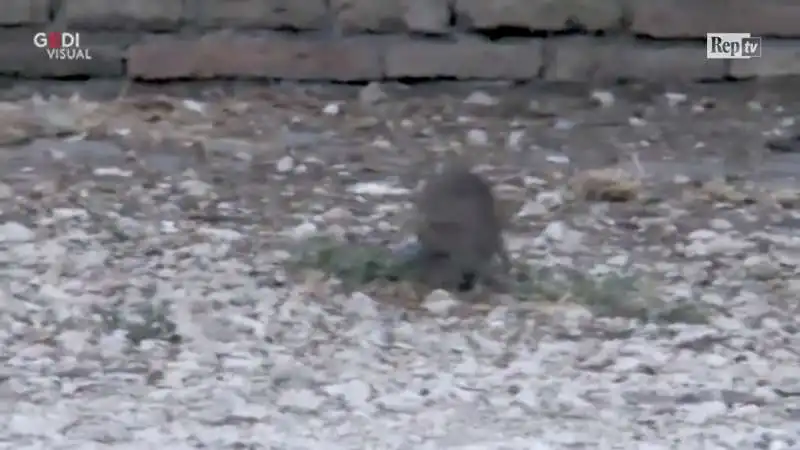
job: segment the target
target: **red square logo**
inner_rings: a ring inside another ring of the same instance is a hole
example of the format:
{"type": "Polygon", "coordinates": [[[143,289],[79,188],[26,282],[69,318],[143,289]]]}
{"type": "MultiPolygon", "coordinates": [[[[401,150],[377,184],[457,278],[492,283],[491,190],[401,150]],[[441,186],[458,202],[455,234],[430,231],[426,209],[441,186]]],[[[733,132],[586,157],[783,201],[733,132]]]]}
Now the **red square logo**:
{"type": "Polygon", "coordinates": [[[61,48],[62,39],[61,38],[61,32],[49,32],[47,35],[47,47],[53,49],[61,48]]]}

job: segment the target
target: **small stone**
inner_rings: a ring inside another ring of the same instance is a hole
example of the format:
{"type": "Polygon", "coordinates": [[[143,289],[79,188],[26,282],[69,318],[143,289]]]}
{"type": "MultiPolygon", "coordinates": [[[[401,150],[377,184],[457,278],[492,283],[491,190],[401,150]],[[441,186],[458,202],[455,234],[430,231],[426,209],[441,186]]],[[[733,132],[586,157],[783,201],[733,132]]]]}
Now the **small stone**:
{"type": "Polygon", "coordinates": [[[750,276],[756,279],[764,281],[772,279],[776,277],[780,274],[780,269],[769,257],[762,255],[753,255],[748,257],[743,261],[743,265],[750,276]]]}
{"type": "Polygon", "coordinates": [[[43,180],[38,182],[33,186],[32,191],[36,196],[41,197],[50,196],[54,194],[58,189],[56,183],[50,180],[43,180]]]}
{"type": "Polygon", "coordinates": [[[296,239],[301,239],[306,238],[315,234],[318,232],[318,227],[313,223],[309,222],[305,222],[288,231],[288,234],[292,237],[296,239]]]}
{"type": "Polygon", "coordinates": [[[354,314],[364,318],[369,318],[373,319],[379,317],[379,313],[376,302],[369,296],[360,292],[353,292],[344,302],[344,312],[350,314],[354,314]]]}
{"type": "Polygon", "coordinates": [[[334,102],[327,104],[323,109],[323,113],[326,115],[333,116],[338,115],[341,111],[341,103],[335,102],[334,102]]]}
{"type": "Polygon", "coordinates": [[[287,155],[281,158],[276,164],[276,170],[280,173],[285,173],[289,172],[294,168],[295,162],[292,157],[287,155]]]}
{"type": "Polygon", "coordinates": [[[549,212],[547,207],[537,201],[529,201],[524,204],[517,215],[522,218],[527,217],[540,217],[545,215],[549,212]]]}
{"type": "Polygon", "coordinates": [[[712,230],[704,229],[700,229],[689,232],[688,239],[694,241],[707,241],[715,238],[719,236],[718,233],[712,230]]]}
{"type": "Polygon", "coordinates": [[[506,140],[506,144],[508,148],[512,149],[517,150],[521,148],[522,139],[524,138],[525,134],[525,130],[512,130],[508,135],[506,140]]]}
{"type": "Polygon", "coordinates": [[[607,263],[612,266],[621,267],[623,267],[628,264],[629,258],[629,256],[625,254],[620,254],[612,257],[607,260],[607,263]]]}
{"type": "Polygon", "coordinates": [[[9,199],[13,197],[14,193],[13,189],[8,185],[4,183],[0,183],[0,200],[2,200],[9,199]]]}
{"type": "Polygon", "coordinates": [[[185,109],[202,114],[206,114],[208,108],[206,103],[202,103],[194,100],[189,99],[183,100],[182,104],[185,109]]]}
{"type": "Polygon", "coordinates": [[[388,196],[405,195],[409,194],[410,190],[403,187],[394,186],[393,183],[387,182],[374,182],[363,182],[357,183],[348,187],[347,190],[352,193],[358,195],[381,196],[388,196]]]}
{"type": "Polygon", "coordinates": [[[130,170],[124,170],[118,167],[98,167],[93,170],[93,175],[100,177],[125,177],[123,178],[131,177],[134,173],[130,170]]]}
{"type": "Polygon", "coordinates": [[[324,398],[313,391],[309,389],[287,389],[277,400],[278,406],[294,412],[303,413],[310,413],[317,412],[324,402],[324,398]]]}
{"type": "Polygon", "coordinates": [[[558,118],[553,125],[553,129],[557,130],[565,131],[573,129],[577,125],[575,121],[563,118],[558,118]]]}
{"type": "Polygon", "coordinates": [[[33,240],[35,237],[35,232],[27,227],[17,222],[6,222],[0,226],[0,242],[24,242],[33,240]]]}
{"type": "Polygon", "coordinates": [[[697,425],[704,425],[710,421],[726,414],[728,409],[726,405],[720,401],[709,401],[693,404],[682,405],[682,409],[684,410],[683,420],[688,424],[697,425]]]}
{"type": "Polygon", "coordinates": [[[204,227],[197,229],[198,234],[202,235],[221,241],[235,241],[243,238],[245,236],[243,234],[235,230],[221,228],[204,227]]]}
{"type": "Polygon", "coordinates": [[[667,102],[670,107],[675,107],[687,101],[688,97],[686,94],[673,92],[668,92],[664,94],[665,99],[666,97],[667,102]]]}
{"type": "Polygon", "coordinates": [[[499,103],[498,99],[489,95],[484,92],[480,91],[475,91],[470,94],[463,102],[468,105],[487,106],[494,106],[499,103]]]}
{"type": "Polygon", "coordinates": [[[484,146],[489,143],[489,139],[488,135],[486,131],[482,129],[470,129],[467,134],[467,142],[472,145],[480,146],[484,146]]]}
{"type": "Polygon", "coordinates": [[[549,223],[542,233],[545,236],[552,241],[559,241],[563,240],[566,234],[566,225],[559,221],[549,223]]]}
{"type": "Polygon", "coordinates": [[[403,391],[386,394],[376,399],[375,403],[383,409],[394,412],[415,413],[423,409],[426,402],[426,398],[415,393],[407,390],[403,391]]]}
{"type": "Polygon", "coordinates": [[[180,182],[180,188],[188,195],[195,197],[206,197],[213,190],[211,185],[200,180],[194,179],[188,179],[180,182]]]}
{"type": "Polygon", "coordinates": [[[719,218],[713,218],[709,223],[710,227],[715,230],[723,231],[732,229],[733,225],[727,220],[719,218]]]}
{"type": "Polygon", "coordinates": [[[368,405],[372,392],[372,387],[367,383],[361,380],[352,380],[348,382],[329,386],[324,389],[328,394],[340,398],[351,409],[363,409],[368,405]]]}
{"type": "Polygon", "coordinates": [[[679,185],[683,185],[687,184],[691,182],[691,178],[685,175],[680,174],[673,176],[673,181],[674,183],[679,185]]]}
{"type": "Polygon", "coordinates": [[[632,116],[630,116],[628,121],[630,126],[637,127],[641,127],[647,124],[647,122],[643,119],[638,117],[632,116]]]}
{"type": "Polygon", "coordinates": [[[387,99],[388,95],[384,92],[380,83],[376,82],[372,82],[363,87],[359,92],[359,102],[363,105],[369,106],[377,104],[387,99]]]}
{"type": "Polygon", "coordinates": [[[334,207],[322,214],[323,220],[328,221],[338,221],[347,220],[353,217],[352,213],[349,209],[341,207],[334,207]]]}
{"type": "Polygon", "coordinates": [[[762,106],[764,105],[759,102],[754,100],[747,102],[747,106],[751,111],[758,112],[763,111],[764,107],[762,106]]]}
{"type": "Polygon", "coordinates": [[[545,192],[541,192],[536,196],[536,201],[544,206],[549,209],[554,209],[560,207],[564,202],[564,197],[561,191],[546,191],[545,192]]]}
{"type": "Polygon", "coordinates": [[[147,230],[145,226],[131,217],[121,216],[114,219],[115,230],[119,235],[123,236],[127,239],[136,239],[146,235],[147,230]]]}
{"type": "Polygon", "coordinates": [[[565,165],[570,163],[570,160],[568,156],[564,155],[548,155],[546,158],[547,161],[551,163],[565,165]]]}
{"type": "Polygon", "coordinates": [[[616,100],[612,92],[606,91],[593,91],[591,95],[591,99],[602,107],[606,108],[612,106],[616,100]]]}
{"type": "Polygon", "coordinates": [[[85,209],[77,208],[54,208],[52,211],[52,215],[55,220],[89,219],[89,214],[85,209]]]}
{"type": "Polygon", "coordinates": [[[430,312],[438,316],[448,316],[460,303],[456,300],[445,290],[437,289],[430,293],[425,299],[421,305],[430,312]]]}

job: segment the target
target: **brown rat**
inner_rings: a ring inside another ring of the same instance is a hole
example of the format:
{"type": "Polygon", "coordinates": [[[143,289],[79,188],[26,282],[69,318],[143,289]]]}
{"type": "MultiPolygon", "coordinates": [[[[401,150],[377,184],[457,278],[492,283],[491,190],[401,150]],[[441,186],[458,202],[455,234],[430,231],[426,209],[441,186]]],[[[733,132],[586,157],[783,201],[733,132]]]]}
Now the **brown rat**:
{"type": "Polygon", "coordinates": [[[470,290],[478,280],[488,285],[492,283],[490,269],[493,258],[499,256],[506,272],[510,271],[511,263],[502,235],[503,223],[491,186],[484,178],[461,165],[451,165],[429,179],[417,198],[416,203],[417,214],[416,233],[419,244],[422,279],[435,288],[470,290]]]}

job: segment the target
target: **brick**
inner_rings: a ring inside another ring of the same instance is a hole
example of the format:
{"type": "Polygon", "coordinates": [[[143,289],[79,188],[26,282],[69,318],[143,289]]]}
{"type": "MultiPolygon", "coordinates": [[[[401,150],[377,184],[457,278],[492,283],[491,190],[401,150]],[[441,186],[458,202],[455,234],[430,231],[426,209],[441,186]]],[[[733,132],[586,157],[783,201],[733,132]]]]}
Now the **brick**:
{"type": "Polygon", "coordinates": [[[548,42],[549,59],[545,72],[545,78],[552,81],[625,80],[702,80],[723,79],[726,74],[725,60],[706,60],[705,55],[705,46],[701,43],[647,43],[628,40],[606,39],[583,37],[566,37],[554,39],[548,42]]]}
{"type": "Polygon", "coordinates": [[[187,0],[187,16],[201,26],[210,27],[221,27],[219,26],[282,28],[301,30],[319,29],[324,26],[328,12],[325,0],[187,0]]]}
{"type": "Polygon", "coordinates": [[[123,54],[121,49],[113,47],[93,47],[89,49],[92,60],[50,60],[45,50],[31,47],[22,47],[18,45],[3,43],[0,47],[0,74],[25,78],[60,78],[78,76],[103,77],[119,77],[124,74],[123,65],[123,54]]]}
{"type": "Polygon", "coordinates": [[[533,30],[561,30],[575,28],[584,28],[589,30],[615,29],[621,27],[623,10],[621,0],[492,0],[455,0],[455,9],[459,24],[477,29],[489,29],[501,27],[515,27],[533,30]]]}
{"type": "Polygon", "coordinates": [[[129,1],[107,0],[63,0],[60,16],[71,27],[87,29],[105,29],[126,30],[135,29],[161,31],[175,28],[181,23],[183,15],[183,2],[176,0],[141,0],[129,1]]]}
{"type": "Polygon", "coordinates": [[[748,32],[757,35],[781,36],[785,37],[800,36],[800,2],[781,0],[636,0],[631,2],[632,30],[639,34],[654,37],[676,38],[703,37],[710,32],[748,32]]]}
{"type": "Polygon", "coordinates": [[[50,0],[5,0],[2,7],[3,11],[0,15],[0,25],[4,26],[43,23],[47,22],[49,18],[49,10],[50,0]]]}
{"type": "Polygon", "coordinates": [[[796,40],[770,40],[766,38],[762,40],[762,57],[745,60],[734,60],[730,61],[730,75],[735,78],[764,77],[777,76],[800,75],[800,41],[796,40]]]}
{"type": "Polygon", "coordinates": [[[336,19],[336,24],[340,31],[347,33],[363,31],[376,32],[391,32],[402,31],[405,27],[405,15],[404,0],[330,0],[330,4],[336,19]]]}
{"type": "Polygon", "coordinates": [[[358,38],[344,38],[339,40],[285,37],[278,35],[251,36],[221,35],[211,35],[197,39],[179,39],[167,37],[152,39],[130,47],[128,55],[128,70],[131,77],[147,80],[162,80],[195,78],[204,79],[236,77],[305,80],[326,80],[353,81],[379,79],[382,75],[382,57],[380,49],[374,41],[358,38]]]}
{"type": "Polygon", "coordinates": [[[459,79],[531,79],[537,77],[542,66],[542,51],[541,41],[532,39],[516,43],[491,43],[476,39],[464,39],[452,42],[430,41],[408,41],[395,43],[388,47],[386,59],[386,75],[390,78],[413,77],[423,78],[442,77],[453,77],[459,79]]]}
{"type": "Polygon", "coordinates": [[[451,14],[450,9],[449,0],[403,0],[404,16],[404,21],[406,26],[409,30],[422,33],[437,34],[443,34],[449,31],[450,19],[451,14]]]}

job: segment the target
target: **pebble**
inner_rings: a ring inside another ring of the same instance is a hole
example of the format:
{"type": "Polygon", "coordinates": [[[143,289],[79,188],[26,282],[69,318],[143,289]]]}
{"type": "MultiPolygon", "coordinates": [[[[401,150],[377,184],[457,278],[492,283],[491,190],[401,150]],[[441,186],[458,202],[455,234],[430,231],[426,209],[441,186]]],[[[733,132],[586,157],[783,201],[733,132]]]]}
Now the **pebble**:
{"type": "Polygon", "coordinates": [[[770,280],[780,275],[781,271],[780,267],[770,258],[764,255],[751,255],[745,259],[742,263],[746,270],[749,276],[759,280],[770,280]]]}
{"type": "Polygon", "coordinates": [[[356,411],[367,409],[372,393],[372,387],[367,383],[361,380],[351,380],[345,383],[329,385],[325,387],[325,391],[330,395],[336,396],[342,399],[349,408],[356,411]]]}
{"type": "Polygon", "coordinates": [[[552,210],[558,208],[564,204],[564,194],[560,191],[544,191],[537,194],[536,201],[548,209],[552,210]]]}
{"type": "Polygon", "coordinates": [[[290,156],[287,155],[278,160],[276,164],[276,170],[280,173],[287,173],[291,171],[295,167],[295,163],[294,159],[290,156]]]}
{"type": "Polygon", "coordinates": [[[506,141],[506,146],[511,149],[516,150],[521,148],[522,141],[525,135],[525,130],[512,130],[508,135],[506,141]]]}
{"type": "Polygon", "coordinates": [[[664,94],[664,95],[670,107],[675,107],[681,104],[686,102],[688,100],[688,96],[686,94],[674,92],[668,92],[664,94]]]}
{"type": "Polygon", "coordinates": [[[190,196],[195,197],[206,197],[214,190],[210,184],[200,180],[192,179],[187,179],[180,182],[180,187],[183,192],[190,196]]]}
{"type": "Polygon", "coordinates": [[[339,115],[341,111],[342,107],[341,103],[335,102],[331,102],[333,103],[329,103],[323,108],[323,112],[325,115],[334,116],[339,115]]]}
{"type": "Polygon", "coordinates": [[[4,183],[0,183],[0,200],[4,200],[9,199],[13,197],[14,193],[13,189],[8,185],[4,183]]]}
{"type": "Polygon", "coordinates": [[[0,225],[0,242],[25,242],[33,240],[35,237],[35,232],[29,228],[17,222],[7,222],[0,225]]]}
{"type": "Polygon", "coordinates": [[[517,216],[522,218],[527,217],[540,217],[550,213],[547,207],[541,203],[537,201],[527,201],[523,206],[517,214],[517,216]]]}
{"type": "Polygon", "coordinates": [[[288,233],[292,238],[297,239],[303,239],[309,237],[318,233],[318,227],[313,223],[309,222],[305,222],[291,229],[288,233]]]}
{"type": "Polygon", "coordinates": [[[283,392],[277,399],[277,406],[284,408],[289,411],[300,413],[313,413],[317,412],[324,402],[324,398],[313,391],[309,389],[290,389],[283,392]]]}
{"type": "Polygon", "coordinates": [[[485,130],[476,128],[468,131],[467,136],[467,141],[470,145],[483,146],[488,145],[489,139],[487,132],[485,130]]]}
{"type": "Polygon", "coordinates": [[[363,105],[375,105],[389,98],[388,96],[384,91],[380,83],[376,82],[371,82],[359,91],[359,102],[363,105]]]}
{"type": "Polygon", "coordinates": [[[434,314],[440,316],[449,316],[459,304],[458,300],[455,299],[446,291],[438,289],[430,293],[424,300],[422,305],[425,309],[434,314]]]}
{"type": "Polygon", "coordinates": [[[475,91],[470,94],[463,102],[468,105],[487,106],[494,106],[498,104],[499,100],[482,91],[475,91]]]}
{"type": "Polygon", "coordinates": [[[602,107],[606,108],[611,106],[615,103],[615,99],[614,94],[608,91],[593,91],[591,94],[591,99],[602,107]]]}
{"type": "Polygon", "coordinates": [[[725,231],[733,229],[733,224],[727,220],[719,218],[713,218],[709,223],[710,227],[715,230],[720,231],[725,231]]]}

